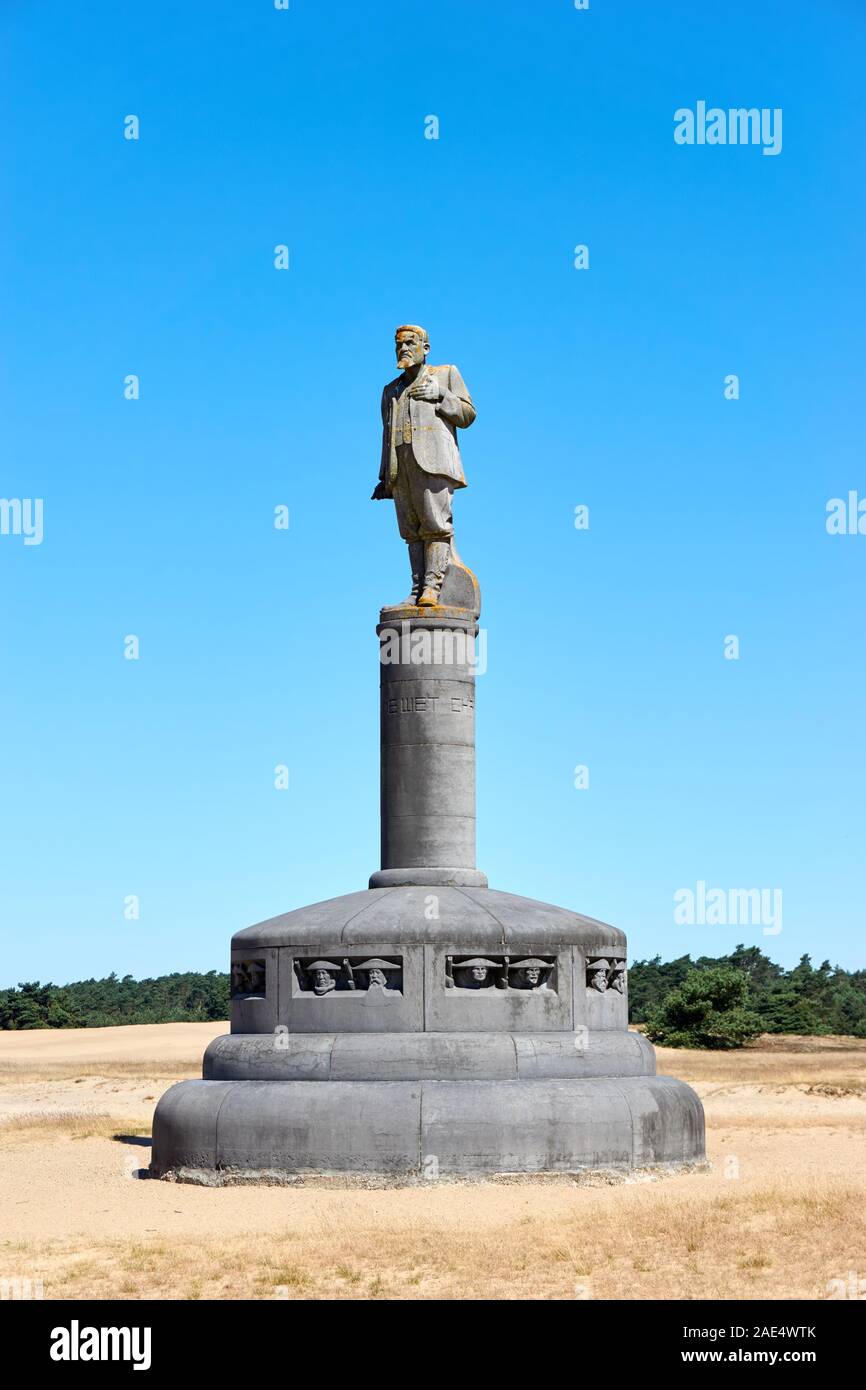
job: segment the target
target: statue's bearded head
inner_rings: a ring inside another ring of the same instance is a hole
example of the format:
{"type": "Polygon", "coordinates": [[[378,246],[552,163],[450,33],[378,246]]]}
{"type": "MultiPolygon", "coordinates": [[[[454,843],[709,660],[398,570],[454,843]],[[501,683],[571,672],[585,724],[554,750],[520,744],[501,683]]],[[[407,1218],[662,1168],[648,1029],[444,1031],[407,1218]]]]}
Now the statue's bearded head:
{"type": "Polygon", "coordinates": [[[411,367],[423,364],[429,351],[429,341],[426,331],[418,325],[402,325],[395,331],[395,343],[397,362],[398,367],[404,371],[411,367]]]}

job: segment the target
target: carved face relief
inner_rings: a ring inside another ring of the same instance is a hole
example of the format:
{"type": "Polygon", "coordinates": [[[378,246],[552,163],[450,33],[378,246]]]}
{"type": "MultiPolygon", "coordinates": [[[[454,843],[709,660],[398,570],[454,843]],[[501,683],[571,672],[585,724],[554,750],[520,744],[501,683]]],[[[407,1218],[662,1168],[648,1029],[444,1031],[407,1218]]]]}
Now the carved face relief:
{"type": "Polygon", "coordinates": [[[509,983],[511,987],[521,989],[535,989],[542,983],[542,972],[540,967],[534,966],[518,967],[511,972],[509,983]]]}
{"type": "Polygon", "coordinates": [[[445,987],[466,990],[526,991],[547,990],[555,992],[555,975],[556,957],[531,956],[516,958],[503,955],[490,958],[480,957],[461,959],[449,956],[446,961],[445,987]]]}
{"type": "Polygon", "coordinates": [[[607,965],[600,965],[590,964],[587,973],[587,986],[595,990],[600,993],[606,992],[608,986],[607,969],[607,965]]]}
{"type": "Polygon", "coordinates": [[[231,997],[255,994],[264,994],[266,979],[266,963],[264,959],[233,961],[231,969],[231,997]]]}
{"type": "Polygon", "coordinates": [[[454,982],[458,988],[476,990],[490,988],[493,983],[489,964],[478,960],[461,964],[455,963],[453,967],[454,973],[454,982]]]}
{"type": "Polygon", "coordinates": [[[349,957],[308,959],[295,957],[293,961],[293,996],[312,994],[320,998],[333,995],[342,1000],[354,998],[364,1003],[364,997],[372,991],[374,997],[367,1002],[382,1002],[382,994],[389,996],[386,1002],[392,1002],[401,996],[403,984],[402,958],[374,957],[367,954],[349,957]]]}
{"type": "Polygon", "coordinates": [[[486,988],[489,984],[489,971],[487,967],[476,966],[466,969],[455,968],[456,982],[459,987],[471,989],[486,988]]]}

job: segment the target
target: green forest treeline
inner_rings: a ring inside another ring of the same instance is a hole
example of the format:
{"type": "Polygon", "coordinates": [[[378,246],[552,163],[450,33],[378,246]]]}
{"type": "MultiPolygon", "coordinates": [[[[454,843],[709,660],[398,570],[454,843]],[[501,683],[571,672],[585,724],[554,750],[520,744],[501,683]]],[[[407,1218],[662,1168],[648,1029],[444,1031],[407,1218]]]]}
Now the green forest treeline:
{"type": "Polygon", "coordinates": [[[834,1034],[866,1037],[866,971],[848,972],[826,960],[817,968],[813,967],[809,955],[804,955],[793,969],[787,971],[773,962],[757,947],[738,945],[730,955],[715,958],[701,957],[694,961],[687,955],[663,964],[659,957],[635,963],[628,972],[630,1022],[642,1023],[683,983],[690,972],[712,970],[725,967],[741,973],[747,981],[745,1004],[749,1011],[758,1016],[763,1032],[790,1034],[834,1034]]]}
{"type": "MultiPolygon", "coordinates": [[[[723,967],[741,971],[748,981],[748,1007],[768,1033],[845,1034],[866,1038],[866,971],[848,972],[825,961],[816,969],[807,955],[789,972],[772,962],[759,948],[739,946],[729,955],[716,958],[685,956],[664,964],[659,957],[631,964],[628,978],[631,1022],[642,1023],[692,971],[723,967]]],[[[205,973],[186,972],[138,981],[129,976],[87,980],[65,985],[26,983],[0,992],[0,1029],[86,1027],[192,1021],[220,1021],[228,1018],[229,982],[228,974],[212,971],[205,973]]]]}
{"type": "Polygon", "coordinates": [[[186,972],[137,981],[130,976],[119,978],[114,973],[103,979],[91,979],[60,986],[52,984],[22,983],[17,988],[0,991],[0,1029],[75,1028],[174,1022],[217,1021],[227,1019],[229,1007],[229,974],[211,971],[206,973],[186,972]]]}

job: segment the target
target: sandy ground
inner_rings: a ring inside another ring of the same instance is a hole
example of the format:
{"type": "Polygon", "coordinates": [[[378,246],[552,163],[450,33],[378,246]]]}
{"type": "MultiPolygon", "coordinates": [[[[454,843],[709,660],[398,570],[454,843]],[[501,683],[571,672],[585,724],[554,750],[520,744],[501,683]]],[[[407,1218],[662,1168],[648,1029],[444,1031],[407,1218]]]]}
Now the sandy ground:
{"type": "Polygon", "coordinates": [[[136,1178],[149,1161],[149,1123],[156,1100],[173,1080],[199,1075],[201,1052],[226,1025],[179,1024],[128,1028],[0,1033],[0,1280],[40,1280],[45,1297],[418,1299],[793,1298],[824,1299],[856,1290],[866,1298],[866,1040],[773,1038],[740,1053],[659,1052],[659,1069],[693,1083],[706,1105],[710,1171],[616,1181],[457,1184],[377,1190],[323,1187],[203,1189],[136,1178]]]}

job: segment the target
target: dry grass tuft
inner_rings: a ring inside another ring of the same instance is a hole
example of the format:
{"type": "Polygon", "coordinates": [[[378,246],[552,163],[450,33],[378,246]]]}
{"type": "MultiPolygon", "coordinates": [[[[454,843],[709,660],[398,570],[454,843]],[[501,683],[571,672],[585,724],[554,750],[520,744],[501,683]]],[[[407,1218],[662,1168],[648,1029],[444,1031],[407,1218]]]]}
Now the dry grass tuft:
{"type": "Polygon", "coordinates": [[[82,1110],[22,1112],[0,1119],[0,1146],[13,1145],[17,1142],[37,1141],[62,1137],[79,1140],[96,1137],[113,1139],[122,1135],[150,1136],[150,1121],[144,1118],[139,1124],[131,1125],[128,1118],[107,1113],[82,1110]]]}
{"type": "Polygon", "coordinates": [[[41,1058],[31,1060],[27,1059],[3,1058],[0,1062],[0,1083],[80,1080],[84,1078],[115,1079],[151,1079],[169,1084],[180,1080],[199,1078],[201,1074],[201,1055],[197,1057],[157,1065],[152,1060],[93,1061],[47,1061],[41,1058]]]}
{"type": "Polygon", "coordinates": [[[866,1039],[831,1037],[818,1038],[784,1037],[763,1034],[756,1042],[744,1049],[717,1052],[683,1049],[657,1048],[658,1072],[677,1076],[689,1082],[729,1082],[738,1086],[748,1082],[782,1086],[820,1084],[830,1084],[853,1090],[860,1094],[866,1093],[866,1039]]]}

